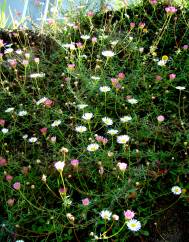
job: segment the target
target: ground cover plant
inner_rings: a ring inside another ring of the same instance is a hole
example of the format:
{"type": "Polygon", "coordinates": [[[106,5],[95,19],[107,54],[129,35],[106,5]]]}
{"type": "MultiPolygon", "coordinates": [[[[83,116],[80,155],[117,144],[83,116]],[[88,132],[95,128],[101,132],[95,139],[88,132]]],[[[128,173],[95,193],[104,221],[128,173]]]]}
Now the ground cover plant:
{"type": "Polygon", "coordinates": [[[189,145],[188,83],[189,69],[189,11],[187,3],[181,5],[175,2],[150,0],[134,7],[125,5],[122,9],[114,11],[103,5],[100,11],[96,13],[81,7],[73,14],[68,12],[63,21],[56,21],[53,17],[43,27],[43,31],[31,31],[20,29],[1,29],[0,34],[0,103],[0,137],[1,141],[0,158],[0,210],[0,241],[93,241],[97,240],[110,241],[166,241],[187,241],[188,235],[187,227],[188,223],[189,163],[188,153],[189,145]],[[171,228],[165,226],[175,222],[171,228]],[[167,234],[168,229],[173,237],[167,234]],[[180,236],[178,240],[174,240],[176,236],[180,236]]]}

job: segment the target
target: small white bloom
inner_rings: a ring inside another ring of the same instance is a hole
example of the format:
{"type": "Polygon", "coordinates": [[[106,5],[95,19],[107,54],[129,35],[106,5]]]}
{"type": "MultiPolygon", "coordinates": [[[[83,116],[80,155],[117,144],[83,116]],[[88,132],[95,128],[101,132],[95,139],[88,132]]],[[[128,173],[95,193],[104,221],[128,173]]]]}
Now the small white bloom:
{"type": "Polygon", "coordinates": [[[30,73],[30,78],[40,78],[45,77],[45,73],[32,73],[31,75],[30,73]]]}
{"type": "Polygon", "coordinates": [[[117,136],[117,143],[122,144],[124,144],[128,142],[130,138],[128,135],[119,135],[121,136],[117,136]]]}
{"type": "Polygon", "coordinates": [[[45,102],[48,98],[44,97],[42,98],[36,102],[36,105],[39,105],[45,102]]]}
{"type": "Polygon", "coordinates": [[[120,121],[123,123],[125,123],[133,119],[132,118],[131,116],[125,116],[121,118],[120,117],[120,121]]]}
{"type": "Polygon", "coordinates": [[[65,165],[65,162],[63,161],[59,161],[54,164],[54,165],[56,169],[60,172],[62,172],[65,165]]]}
{"type": "Polygon", "coordinates": [[[44,174],[43,174],[41,179],[43,182],[47,182],[46,181],[47,176],[44,174]]]}
{"type": "Polygon", "coordinates": [[[143,53],[144,49],[143,47],[140,47],[139,50],[140,53],[143,53]]]}
{"type": "Polygon", "coordinates": [[[126,168],[127,168],[127,164],[123,162],[118,162],[117,164],[117,168],[118,167],[120,171],[125,172],[126,168]]]}
{"type": "Polygon", "coordinates": [[[127,100],[130,104],[137,104],[138,102],[139,101],[133,98],[131,98],[127,100]]]}
{"type": "Polygon", "coordinates": [[[103,119],[102,117],[102,121],[108,126],[111,126],[113,123],[112,119],[108,118],[109,117],[104,117],[103,119]]]}
{"type": "Polygon", "coordinates": [[[178,86],[174,88],[176,88],[176,89],[180,90],[184,90],[187,89],[183,86],[178,86]]]}
{"type": "Polygon", "coordinates": [[[103,219],[108,220],[110,220],[112,214],[113,213],[107,210],[102,210],[104,211],[101,211],[100,215],[103,219]]]}
{"type": "Polygon", "coordinates": [[[85,126],[84,126],[78,126],[75,128],[76,132],[82,133],[88,130],[87,129],[85,126]]]}
{"type": "Polygon", "coordinates": [[[7,113],[14,111],[14,108],[12,107],[9,108],[4,111],[7,113]]]}
{"type": "Polygon", "coordinates": [[[2,128],[1,130],[3,134],[9,133],[7,132],[10,131],[6,128],[2,128]]]}
{"type": "Polygon", "coordinates": [[[128,229],[135,232],[140,230],[141,229],[141,225],[140,221],[139,221],[135,219],[132,219],[128,221],[127,224],[128,229]]]}
{"type": "Polygon", "coordinates": [[[21,55],[22,54],[22,50],[20,49],[19,49],[15,51],[18,55],[21,55]]]}
{"type": "Polygon", "coordinates": [[[76,49],[75,44],[76,43],[69,43],[71,44],[66,44],[62,45],[66,48],[70,48],[68,49],[72,50],[76,49]]]}
{"type": "Polygon", "coordinates": [[[82,117],[83,119],[87,120],[91,120],[91,119],[93,116],[93,114],[91,113],[84,113],[82,117]]]}
{"type": "Polygon", "coordinates": [[[37,138],[35,137],[31,137],[29,140],[30,143],[35,143],[37,140],[37,138]]]}
{"type": "Polygon", "coordinates": [[[102,55],[106,57],[112,57],[116,54],[114,52],[110,51],[106,50],[108,51],[102,51],[102,55]]]}
{"type": "Polygon", "coordinates": [[[90,36],[88,35],[81,35],[81,39],[86,40],[90,39],[90,36]]]}
{"type": "Polygon", "coordinates": [[[99,145],[96,143],[95,143],[88,145],[87,148],[88,151],[93,152],[99,149],[99,145]]]}
{"type": "Polygon", "coordinates": [[[167,62],[168,61],[162,60],[161,60],[156,63],[160,66],[165,66],[167,62]]]}
{"type": "Polygon", "coordinates": [[[83,109],[89,105],[86,104],[81,104],[77,105],[77,106],[79,110],[83,109]]]}
{"type": "Polygon", "coordinates": [[[24,240],[17,240],[14,242],[24,242],[24,240]]]}
{"type": "Polygon", "coordinates": [[[61,120],[55,120],[51,125],[51,127],[56,127],[60,125],[61,124],[61,120]]]}
{"type": "Polygon", "coordinates": [[[116,135],[119,131],[114,129],[111,129],[106,132],[111,135],[116,135]]]}
{"type": "Polygon", "coordinates": [[[13,48],[7,48],[4,52],[4,54],[8,54],[13,52],[13,48]]]}
{"type": "Polygon", "coordinates": [[[117,45],[118,41],[119,40],[116,40],[109,43],[114,46],[117,45]]]}
{"type": "Polygon", "coordinates": [[[24,139],[24,140],[28,138],[28,135],[26,134],[21,137],[24,139]]]}
{"type": "Polygon", "coordinates": [[[111,90],[110,87],[106,86],[102,86],[98,89],[102,92],[106,92],[105,93],[110,91],[111,90]]]}
{"type": "Polygon", "coordinates": [[[182,189],[178,186],[173,186],[171,189],[172,193],[176,195],[180,195],[182,193],[182,189]]]}
{"type": "Polygon", "coordinates": [[[22,116],[20,117],[25,116],[28,114],[27,111],[23,110],[24,111],[19,111],[18,114],[18,116],[22,116]]]}

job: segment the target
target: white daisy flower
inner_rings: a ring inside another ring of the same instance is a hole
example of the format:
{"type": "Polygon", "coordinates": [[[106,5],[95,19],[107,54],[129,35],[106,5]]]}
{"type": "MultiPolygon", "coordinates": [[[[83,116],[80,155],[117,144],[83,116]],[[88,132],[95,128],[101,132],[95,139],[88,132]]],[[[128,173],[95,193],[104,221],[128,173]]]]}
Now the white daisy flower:
{"type": "Polygon", "coordinates": [[[111,135],[116,135],[119,131],[114,129],[111,129],[106,132],[111,135]]]}
{"type": "Polygon", "coordinates": [[[48,98],[44,97],[42,98],[36,102],[36,105],[39,105],[45,102],[48,98]]]}
{"type": "Polygon", "coordinates": [[[86,104],[81,104],[77,105],[77,106],[79,110],[83,109],[89,105],[86,104]]]}
{"type": "Polygon", "coordinates": [[[88,145],[87,148],[88,151],[93,152],[99,149],[99,145],[96,143],[95,143],[88,145]]]}
{"type": "Polygon", "coordinates": [[[84,119],[88,121],[89,119],[90,121],[93,116],[93,114],[91,113],[84,113],[82,117],[84,119]]]}
{"type": "Polygon", "coordinates": [[[132,120],[132,117],[130,116],[125,116],[121,118],[120,117],[120,121],[123,123],[125,123],[132,120]]]}
{"type": "Polygon", "coordinates": [[[128,229],[135,232],[140,230],[141,228],[141,222],[135,219],[132,219],[128,221],[127,224],[128,229]]]}
{"type": "Polygon", "coordinates": [[[109,117],[106,117],[102,118],[103,123],[104,123],[108,126],[112,125],[113,123],[112,119],[108,118],[109,117]]]}
{"type": "Polygon", "coordinates": [[[65,162],[61,161],[59,161],[54,164],[54,165],[56,169],[60,172],[62,172],[65,165],[65,162]]]}
{"type": "Polygon", "coordinates": [[[112,57],[116,54],[112,51],[106,50],[108,51],[102,51],[102,55],[106,57],[112,57]]]}
{"type": "Polygon", "coordinates": [[[111,220],[110,219],[112,215],[112,212],[111,212],[107,210],[102,210],[104,211],[101,211],[100,215],[103,219],[107,220],[111,220]]]}
{"type": "Polygon", "coordinates": [[[187,89],[183,86],[178,86],[174,88],[176,88],[176,89],[180,90],[184,90],[187,89]]]}
{"type": "Polygon", "coordinates": [[[160,66],[165,66],[167,62],[168,61],[162,60],[160,60],[156,63],[160,66]]]}
{"type": "Polygon", "coordinates": [[[182,189],[178,186],[173,186],[171,189],[172,193],[176,195],[180,195],[182,193],[182,189]]]}
{"type": "Polygon", "coordinates": [[[29,140],[30,143],[35,143],[37,140],[37,138],[35,137],[31,137],[29,140]]]}
{"type": "Polygon", "coordinates": [[[3,134],[9,133],[7,132],[10,131],[6,128],[2,128],[1,130],[3,134]]]}
{"type": "Polygon", "coordinates": [[[128,142],[130,138],[128,135],[119,135],[121,136],[117,136],[117,143],[122,144],[124,144],[128,142]]]}
{"type": "Polygon", "coordinates": [[[8,54],[13,52],[14,51],[13,48],[7,48],[4,52],[4,54],[8,54]]]}
{"type": "Polygon", "coordinates": [[[23,110],[24,111],[19,111],[18,114],[18,116],[22,117],[27,115],[29,113],[27,111],[23,110]]]}
{"type": "Polygon", "coordinates": [[[130,104],[137,104],[138,102],[139,101],[133,98],[131,98],[127,100],[130,104]]]}
{"type": "Polygon", "coordinates": [[[76,49],[75,44],[76,43],[69,43],[71,44],[66,44],[62,45],[66,48],[70,48],[68,49],[72,50],[76,49]]]}
{"type": "Polygon", "coordinates": [[[98,89],[102,92],[106,92],[105,93],[110,91],[111,90],[110,87],[106,86],[102,86],[98,89]]]}
{"type": "Polygon", "coordinates": [[[51,125],[51,127],[56,127],[60,125],[61,124],[61,120],[55,120],[51,125]]]}
{"type": "Polygon", "coordinates": [[[12,107],[9,108],[4,111],[7,113],[14,111],[14,108],[12,107]]]}
{"type": "Polygon", "coordinates": [[[87,129],[85,126],[77,126],[75,129],[76,132],[82,133],[88,130],[87,129]]]}

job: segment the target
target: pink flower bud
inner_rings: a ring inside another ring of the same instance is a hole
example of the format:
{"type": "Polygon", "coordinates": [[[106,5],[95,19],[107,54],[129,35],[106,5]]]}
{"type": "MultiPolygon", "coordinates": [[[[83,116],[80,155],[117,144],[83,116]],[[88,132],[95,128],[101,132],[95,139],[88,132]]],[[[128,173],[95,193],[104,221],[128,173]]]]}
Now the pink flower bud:
{"type": "Polygon", "coordinates": [[[135,23],[133,22],[131,22],[130,25],[131,28],[134,28],[135,27],[135,23]]]}
{"type": "Polygon", "coordinates": [[[166,118],[162,115],[159,115],[157,118],[158,122],[163,122],[165,119],[166,118]]]}
{"type": "Polygon", "coordinates": [[[0,119],[0,126],[4,126],[5,124],[5,120],[4,119],[0,119]]]}
{"type": "Polygon", "coordinates": [[[71,160],[71,165],[74,167],[78,167],[79,163],[79,160],[75,159],[71,160]]]}
{"type": "Polygon", "coordinates": [[[88,206],[90,202],[89,198],[84,198],[86,199],[82,199],[82,203],[84,206],[88,206]]]}
{"type": "Polygon", "coordinates": [[[21,186],[20,182],[16,182],[13,184],[13,188],[16,190],[19,190],[21,186]]]}
{"type": "Polygon", "coordinates": [[[43,128],[41,128],[40,131],[42,135],[46,135],[48,129],[45,127],[43,128]]]}
{"type": "Polygon", "coordinates": [[[7,181],[9,182],[12,181],[13,177],[14,176],[8,175],[7,174],[5,178],[6,180],[7,181]]]}
{"type": "Polygon", "coordinates": [[[93,44],[95,44],[97,42],[97,38],[96,37],[92,37],[92,39],[91,39],[93,44]]]}
{"type": "Polygon", "coordinates": [[[125,78],[125,74],[122,72],[121,71],[118,75],[118,77],[121,81],[122,80],[125,78]]]}
{"type": "Polygon", "coordinates": [[[54,103],[52,100],[48,99],[46,100],[45,100],[43,104],[45,105],[43,106],[50,108],[54,103]]]}
{"type": "Polygon", "coordinates": [[[7,160],[1,157],[0,158],[0,166],[4,166],[7,165],[7,160]]]}
{"type": "Polygon", "coordinates": [[[87,14],[88,17],[93,17],[94,16],[94,12],[93,11],[89,11],[87,14]]]}
{"type": "Polygon", "coordinates": [[[172,80],[176,78],[176,74],[172,74],[174,73],[170,74],[169,75],[169,79],[172,80]]]}
{"type": "Polygon", "coordinates": [[[135,214],[133,211],[129,210],[125,211],[124,212],[125,219],[128,219],[129,220],[133,218],[135,214]]]}

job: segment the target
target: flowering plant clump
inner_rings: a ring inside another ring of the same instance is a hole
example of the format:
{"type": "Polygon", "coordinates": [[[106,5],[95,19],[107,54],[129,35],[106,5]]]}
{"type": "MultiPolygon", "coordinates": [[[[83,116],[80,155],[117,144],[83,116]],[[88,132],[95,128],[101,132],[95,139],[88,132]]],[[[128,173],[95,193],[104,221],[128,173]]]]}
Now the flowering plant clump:
{"type": "Polygon", "coordinates": [[[189,20],[188,1],[141,0],[139,5],[130,5],[130,1],[112,1],[95,10],[92,1],[86,5],[75,5],[71,12],[62,8],[60,0],[53,6],[38,1],[33,1],[42,15],[41,23],[34,25],[32,21],[22,13],[16,13],[16,18],[7,16],[8,11],[3,11],[0,22],[0,176],[1,213],[0,218],[0,241],[94,241],[98,240],[109,241],[159,241],[163,238],[170,242],[174,238],[179,241],[187,241],[189,234],[187,229],[188,219],[187,214],[189,207],[189,94],[189,33],[188,26],[189,20]],[[32,30],[28,30],[27,25],[34,26],[32,30]]]}

